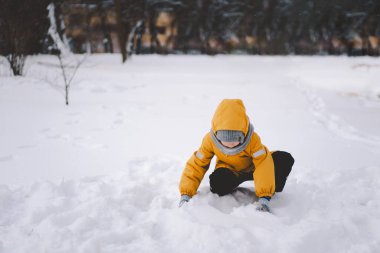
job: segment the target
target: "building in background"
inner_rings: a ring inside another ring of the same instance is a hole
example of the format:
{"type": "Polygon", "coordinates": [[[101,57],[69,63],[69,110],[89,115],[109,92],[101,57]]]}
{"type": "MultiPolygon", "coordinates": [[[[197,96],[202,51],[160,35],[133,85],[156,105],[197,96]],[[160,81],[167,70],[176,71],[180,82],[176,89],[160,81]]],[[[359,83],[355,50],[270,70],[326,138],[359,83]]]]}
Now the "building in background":
{"type": "Polygon", "coordinates": [[[208,54],[229,53],[264,54],[304,54],[308,55],[317,54],[380,55],[380,3],[373,2],[361,3],[352,0],[338,6],[334,1],[322,4],[307,0],[302,3],[295,1],[254,1],[232,0],[221,1],[213,0],[174,0],[170,1],[150,0],[118,0],[122,9],[120,13],[123,30],[118,29],[118,21],[114,0],[101,1],[80,1],[69,0],[61,2],[60,9],[65,28],[64,32],[74,53],[117,53],[121,52],[119,36],[121,32],[125,32],[125,45],[129,54],[135,54],[158,53],[162,54],[175,53],[204,53],[208,54]]]}

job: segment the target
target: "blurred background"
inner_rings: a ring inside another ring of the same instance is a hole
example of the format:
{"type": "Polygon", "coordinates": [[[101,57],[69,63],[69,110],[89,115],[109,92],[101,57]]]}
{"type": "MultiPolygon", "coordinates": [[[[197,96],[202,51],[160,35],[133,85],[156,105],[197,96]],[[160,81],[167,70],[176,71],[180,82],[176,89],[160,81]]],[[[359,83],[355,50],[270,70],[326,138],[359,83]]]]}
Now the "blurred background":
{"type": "Polygon", "coordinates": [[[0,0],[0,54],[7,57],[15,75],[21,74],[25,55],[40,53],[54,53],[55,43],[49,33],[54,19],[54,31],[65,45],[74,53],[119,53],[124,63],[131,54],[247,54],[270,55],[341,55],[360,56],[365,55],[378,56],[380,51],[380,1],[371,0],[245,0],[75,0],[0,0]]]}

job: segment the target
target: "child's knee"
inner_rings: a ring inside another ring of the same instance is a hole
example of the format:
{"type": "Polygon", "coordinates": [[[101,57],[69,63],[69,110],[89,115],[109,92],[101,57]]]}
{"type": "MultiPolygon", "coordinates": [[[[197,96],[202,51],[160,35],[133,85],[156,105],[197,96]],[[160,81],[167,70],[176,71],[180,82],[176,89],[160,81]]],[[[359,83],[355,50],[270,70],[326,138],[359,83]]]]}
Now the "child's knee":
{"type": "Polygon", "coordinates": [[[290,172],[295,161],[293,157],[290,153],[283,151],[277,151],[272,154],[272,157],[274,161],[275,167],[276,165],[279,167],[289,171],[290,172]]]}
{"type": "Polygon", "coordinates": [[[294,163],[294,159],[290,153],[282,151],[277,151],[272,154],[273,160],[274,162],[275,172],[276,192],[281,192],[286,184],[287,178],[291,171],[294,163]]]}
{"type": "Polygon", "coordinates": [[[219,168],[214,171],[209,177],[210,181],[210,188],[212,192],[217,194],[221,196],[231,193],[237,186],[237,176],[230,170],[226,168],[219,168]]]}

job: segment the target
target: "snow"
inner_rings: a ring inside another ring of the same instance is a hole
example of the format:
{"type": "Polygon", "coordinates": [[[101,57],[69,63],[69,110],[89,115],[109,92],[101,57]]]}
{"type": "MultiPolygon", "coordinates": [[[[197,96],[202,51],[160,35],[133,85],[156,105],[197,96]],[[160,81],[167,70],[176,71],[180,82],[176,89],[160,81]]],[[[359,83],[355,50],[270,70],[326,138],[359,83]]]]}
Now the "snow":
{"type": "Polygon", "coordinates": [[[380,248],[378,236],[380,232],[380,193],[378,187],[380,179],[380,83],[380,67],[378,58],[317,57],[187,56],[135,56],[124,65],[120,64],[120,55],[94,55],[87,58],[80,68],[73,82],[70,95],[70,107],[64,104],[63,87],[55,57],[37,56],[28,59],[26,77],[10,77],[2,65],[0,82],[0,252],[198,252],[378,252],[380,248]],[[196,196],[182,208],[178,208],[178,184],[186,160],[199,146],[203,136],[209,130],[212,114],[222,98],[241,98],[245,103],[249,115],[264,144],[272,150],[286,150],[295,157],[296,162],[283,192],[275,195],[270,204],[274,215],[255,211],[255,196],[252,182],[246,182],[231,195],[219,197],[209,192],[207,173],[196,196]]]}

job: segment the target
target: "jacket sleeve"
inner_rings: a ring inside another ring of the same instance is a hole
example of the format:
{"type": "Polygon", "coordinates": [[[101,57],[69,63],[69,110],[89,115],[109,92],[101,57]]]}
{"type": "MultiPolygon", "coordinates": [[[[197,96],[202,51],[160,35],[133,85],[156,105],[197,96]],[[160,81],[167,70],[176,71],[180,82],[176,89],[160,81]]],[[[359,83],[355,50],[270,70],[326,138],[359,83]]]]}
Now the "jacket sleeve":
{"type": "Polygon", "coordinates": [[[261,142],[260,137],[254,132],[251,142],[252,144],[253,142],[252,157],[255,168],[253,175],[254,179],[255,188],[256,194],[259,197],[269,196],[271,197],[275,191],[275,183],[274,164],[271,153],[269,151],[261,142]]]}
{"type": "Polygon", "coordinates": [[[211,141],[212,141],[208,133],[203,139],[201,147],[195,152],[193,154],[187,162],[181,177],[179,188],[181,196],[185,194],[191,197],[196,194],[198,188],[204,176],[210,165],[210,163],[214,155],[213,148],[211,141]]]}

